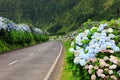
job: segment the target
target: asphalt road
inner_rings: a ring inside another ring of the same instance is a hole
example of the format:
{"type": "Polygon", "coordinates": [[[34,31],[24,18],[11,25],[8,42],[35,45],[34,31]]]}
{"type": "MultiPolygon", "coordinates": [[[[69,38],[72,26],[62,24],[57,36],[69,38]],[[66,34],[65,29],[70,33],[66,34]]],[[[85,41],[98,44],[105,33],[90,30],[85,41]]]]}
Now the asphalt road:
{"type": "Polygon", "coordinates": [[[61,48],[61,43],[58,41],[50,41],[52,42],[48,42],[40,44],[30,47],[29,47],[22,49],[14,51],[0,55],[0,80],[43,80],[47,74],[59,53],[61,48]]]}

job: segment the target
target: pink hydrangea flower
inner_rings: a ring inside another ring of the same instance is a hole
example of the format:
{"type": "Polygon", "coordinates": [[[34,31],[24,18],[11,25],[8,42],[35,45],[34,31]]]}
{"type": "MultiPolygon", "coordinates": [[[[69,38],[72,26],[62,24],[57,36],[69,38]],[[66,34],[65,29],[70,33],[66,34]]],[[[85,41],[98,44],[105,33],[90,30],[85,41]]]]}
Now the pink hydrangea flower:
{"type": "Polygon", "coordinates": [[[112,63],[117,64],[118,62],[118,58],[114,56],[111,55],[109,61],[114,62],[112,63]]]}
{"type": "Polygon", "coordinates": [[[105,74],[101,74],[101,76],[99,77],[104,78],[105,76],[105,74]]]}
{"type": "Polygon", "coordinates": [[[102,59],[100,59],[99,63],[100,61],[100,64],[101,67],[107,66],[106,67],[110,65],[108,64],[102,59]]]}
{"type": "Polygon", "coordinates": [[[92,63],[98,62],[97,61],[97,59],[96,58],[92,58],[90,59],[92,63]]]}
{"type": "Polygon", "coordinates": [[[90,68],[88,71],[89,74],[92,74],[92,70],[90,68]]]}
{"type": "Polygon", "coordinates": [[[93,67],[93,65],[89,65],[89,69],[92,69],[93,67]]]}
{"type": "Polygon", "coordinates": [[[104,60],[102,59],[100,59],[99,62],[104,62],[104,60]]]}
{"type": "Polygon", "coordinates": [[[89,69],[89,66],[87,65],[85,65],[85,69],[89,69]]]}
{"type": "Polygon", "coordinates": [[[96,72],[99,77],[101,77],[101,74],[103,74],[103,69],[98,69],[98,71],[96,72]]]}
{"type": "Polygon", "coordinates": [[[96,80],[96,75],[92,74],[91,79],[92,80],[96,80]]]}
{"type": "Polygon", "coordinates": [[[98,69],[98,72],[103,73],[103,69],[98,69]]]}
{"type": "Polygon", "coordinates": [[[94,69],[97,69],[95,70],[99,69],[99,66],[94,66],[94,69]]]}

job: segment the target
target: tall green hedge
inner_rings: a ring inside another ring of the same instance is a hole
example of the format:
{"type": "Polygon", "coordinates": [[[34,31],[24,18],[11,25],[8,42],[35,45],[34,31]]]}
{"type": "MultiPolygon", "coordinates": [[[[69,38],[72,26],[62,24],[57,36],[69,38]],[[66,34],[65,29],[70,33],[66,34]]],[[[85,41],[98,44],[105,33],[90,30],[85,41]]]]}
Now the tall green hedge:
{"type": "Polygon", "coordinates": [[[10,48],[14,46],[14,48],[19,48],[17,46],[19,45],[25,47],[23,46],[28,46],[34,44],[47,41],[49,38],[49,37],[44,35],[38,34],[34,34],[30,32],[21,31],[17,31],[13,30],[9,32],[8,33],[5,29],[1,29],[0,34],[0,52],[9,51],[7,50],[12,49],[10,48]]]}

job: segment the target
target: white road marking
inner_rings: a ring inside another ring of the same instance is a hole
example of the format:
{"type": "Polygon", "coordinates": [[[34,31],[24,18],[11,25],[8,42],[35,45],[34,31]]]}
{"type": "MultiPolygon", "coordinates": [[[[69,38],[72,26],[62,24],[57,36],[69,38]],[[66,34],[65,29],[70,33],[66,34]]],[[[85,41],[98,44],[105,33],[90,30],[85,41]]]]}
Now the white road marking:
{"type": "Polygon", "coordinates": [[[49,80],[49,78],[53,71],[60,57],[62,53],[63,48],[61,43],[61,48],[57,57],[52,66],[45,77],[44,80],[49,80]]]}
{"type": "Polygon", "coordinates": [[[31,53],[31,54],[28,55],[31,56],[35,53],[31,53]]]}
{"type": "Polygon", "coordinates": [[[42,50],[37,50],[40,51],[42,50]]]}
{"type": "Polygon", "coordinates": [[[16,60],[8,64],[9,66],[14,64],[18,62],[18,60],[16,60]]]}

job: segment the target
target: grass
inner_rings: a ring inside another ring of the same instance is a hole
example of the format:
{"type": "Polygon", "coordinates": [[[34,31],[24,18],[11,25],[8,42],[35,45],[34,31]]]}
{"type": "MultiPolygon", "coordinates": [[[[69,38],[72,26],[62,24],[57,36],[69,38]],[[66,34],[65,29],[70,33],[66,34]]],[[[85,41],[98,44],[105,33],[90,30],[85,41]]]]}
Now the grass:
{"type": "Polygon", "coordinates": [[[71,80],[72,78],[72,72],[68,71],[64,69],[62,73],[61,78],[60,80],[71,80]]]}
{"type": "Polygon", "coordinates": [[[65,51],[65,55],[64,59],[65,57],[64,62],[64,67],[61,75],[61,79],[59,80],[73,80],[73,77],[71,76],[73,76],[71,71],[68,67],[69,63],[68,64],[66,59],[68,56],[69,52],[68,48],[69,50],[70,44],[70,40],[65,41],[67,42],[63,42],[64,44],[65,49],[66,53],[65,51]]]}

